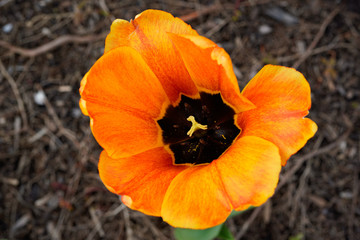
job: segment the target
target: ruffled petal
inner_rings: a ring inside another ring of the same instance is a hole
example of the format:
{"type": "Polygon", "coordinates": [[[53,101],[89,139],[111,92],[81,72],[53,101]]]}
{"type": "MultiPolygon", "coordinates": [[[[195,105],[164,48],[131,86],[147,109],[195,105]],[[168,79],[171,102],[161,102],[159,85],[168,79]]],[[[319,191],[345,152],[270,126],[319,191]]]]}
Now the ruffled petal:
{"type": "Polygon", "coordinates": [[[105,46],[105,53],[120,46],[129,46],[137,50],[142,56],[160,81],[171,102],[174,103],[178,101],[181,93],[190,96],[194,96],[198,95],[198,91],[183,63],[167,34],[168,32],[180,34],[198,35],[197,32],[179,18],[174,18],[171,14],[157,10],[147,10],[137,16],[130,22],[123,20],[115,20],[111,27],[111,31],[106,39],[105,46]]]}
{"type": "Polygon", "coordinates": [[[272,196],[277,185],[281,168],[281,161],[278,148],[272,143],[258,137],[249,136],[247,137],[240,138],[234,142],[227,152],[214,162],[222,179],[223,185],[234,209],[237,210],[244,210],[251,206],[258,206],[264,203],[268,198],[272,196]]]}
{"type": "MultiPolygon", "coordinates": [[[[111,50],[119,47],[126,46],[131,46],[130,35],[134,34],[135,28],[133,24],[132,23],[122,19],[117,19],[112,22],[110,29],[110,32],[107,36],[105,40],[105,45],[104,54],[108,53],[111,50]]],[[[137,42],[137,44],[141,44],[140,40],[136,38],[137,42]]]]}
{"type": "Polygon", "coordinates": [[[224,49],[219,47],[210,40],[200,36],[182,35],[168,33],[169,37],[170,36],[174,44],[177,48],[185,64],[187,69],[198,88],[200,90],[212,93],[216,93],[220,92],[224,100],[237,112],[245,111],[255,107],[250,101],[240,94],[240,92],[236,77],[232,69],[231,59],[224,49]]]}
{"type": "Polygon", "coordinates": [[[116,194],[123,195],[122,200],[130,208],[141,211],[148,215],[160,216],[161,208],[165,193],[170,183],[174,177],[187,167],[173,166],[171,156],[164,148],[156,148],[128,158],[115,159],[110,157],[104,150],[101,154],[98,168],[99,170],[100,178],[108,189],[116,194]]]}
{"type": "Polygon", "coordinates": [[[310,89],[309,85],[303,75],[294,69],[278,66],[267,65],[252,79],[244,89],[242,94],[257,106],[255,109],[241,113],[237,115],[237,122],[242,131],[242,136],[257,136],[263,138],[272,142],[279,147],[282,161],[282,165],[285,165],[288,158],[304,146],[308,139],[312,137],[317,130],[317,126],[312,120],[305,118],[311,106],[310,89]]]}
{"type": "Polygon", "coordinates": [[[225,221],[232,209],[223,187],[217,171],[213,164],[205,166],[194,166],[187,169],[175,177],[171,183],[165,196],[161,211],[161,215],[166,222],[175,227],[198,229],[203,229],[215,226],[225,221]]]}

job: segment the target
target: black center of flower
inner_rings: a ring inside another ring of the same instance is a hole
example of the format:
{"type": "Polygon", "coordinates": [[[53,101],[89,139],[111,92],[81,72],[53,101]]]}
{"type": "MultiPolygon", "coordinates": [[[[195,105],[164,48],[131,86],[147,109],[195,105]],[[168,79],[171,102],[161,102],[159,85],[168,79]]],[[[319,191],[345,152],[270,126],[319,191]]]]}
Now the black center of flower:
{"type": "Polygon", "coordinates": [[[168,144],[175,157],[175,164],[199,164],[210,163],[221,155],[229,147],[241,131],[234,123],[234,111],[231,107],[224,103],[220,94],[212,94],[201,92],[200,99],[193,99],[182,95],[180,103],[175,107],[171,106],[167,109],[164,117],[157,121],[162,130],[163,143],[168,144]]]}

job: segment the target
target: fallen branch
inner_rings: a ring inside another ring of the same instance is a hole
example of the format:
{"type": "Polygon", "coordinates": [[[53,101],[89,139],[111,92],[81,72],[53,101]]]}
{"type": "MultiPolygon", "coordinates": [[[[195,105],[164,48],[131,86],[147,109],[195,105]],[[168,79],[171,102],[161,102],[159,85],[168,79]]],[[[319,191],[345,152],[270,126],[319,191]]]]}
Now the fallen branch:
{"type": "Polygon", "coordinates": [[[0,41],[0,46],[8,49],[10,52],[5,55],[8,55],[14,53],[15,53],[28,57],[34,57],[40,55],[58,47],[67,43],[85,43],[100,40],[105,38],[107,34],[103,33],[104,34],[94,35],[79,36],[73,35],[67,35],[61,36],[45,44],[35,48],[31,49],[27,49],[15,46],[12,45],[5,41],[1,40],[0,41]]]}
{"type": "MultiPolygon", "coordinates": [[[[331,44],[324,46],[319,47],[313,50],[308,57],[323,53],[335,49],[347,49],[356,52],[360,47],[355,46],[349,43],[331,43],[331,44]]],[[[292,55],[281,57],[276,58],[276,61],[279,63],[290,62],[295,60],[302,56],[301,53],[297,53],[292,55]]]]}
{"type": "Polygon", "coordinates": [[[339,8],[335,8],[327,17],[323,22],[318,32],[313,40],[307,49],[301,57],[294,63],[292,67],[294,68],[298,68],[311,54],[313,50],[319,42],[322,37],[324,34],[327,27],[338,13],[339,13],[341,9],[339,8]]]}
{"type": "Polygon", "coordinates": [[[219,4],[215,4],[208,6],[204,7],[199,10],[193,12],[179,17],[181,19],[184,21],[190,21],[200,17],[200,16],[208,14],[218,10],[222,8],[221,7],[219,4]]]}

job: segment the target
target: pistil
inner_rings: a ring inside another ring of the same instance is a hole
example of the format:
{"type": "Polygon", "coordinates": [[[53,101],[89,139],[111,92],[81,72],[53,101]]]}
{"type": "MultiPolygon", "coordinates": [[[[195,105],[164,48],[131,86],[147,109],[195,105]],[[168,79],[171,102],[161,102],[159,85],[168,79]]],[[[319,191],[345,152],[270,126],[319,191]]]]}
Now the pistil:
{"type": "Polygon", "coordinates": [[[205,130],[207,129],[207,125],[203,125],[199,123],[195,120],[194,116],[190,116],[186,119],[192,123],[192,125],[190,129],[187,133],[188,136],[192,137],[192,134],[196,131],[200,129],[205,130]]]}

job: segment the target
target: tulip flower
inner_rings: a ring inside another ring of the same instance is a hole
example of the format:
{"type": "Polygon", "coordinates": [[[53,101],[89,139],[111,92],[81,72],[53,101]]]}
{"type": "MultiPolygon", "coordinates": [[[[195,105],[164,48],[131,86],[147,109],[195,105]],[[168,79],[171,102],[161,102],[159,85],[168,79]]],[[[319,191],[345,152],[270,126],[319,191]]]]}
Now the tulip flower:
{"type": "Polygon", "coordinates": [[[80,92],[81,96],[80,105],[83,113],[90,117],[90,124],[93,135],[103,148],[98,165],[101,180],[110,191],[121,196],[124,204],[131,208],[153,216],[160,216],[172,226],[184,228],[201,229],[209,228],[224,222],[233,210],[241,211],[251,206],[259,206],[272,196],[277,185],[281,168],[317,131],[317,126],[312,120],[305,118],[311,105],[309,84],[301,73],[291,68],[269,65],[263,67],[241,92],[228,53],[210,40],[201,36],[186,23],[166,12],[155,10],[148,10],[136,16],[132,21],[115,20],[105,42],[105,53],[91,68],[81,82],[80,92]]]}

